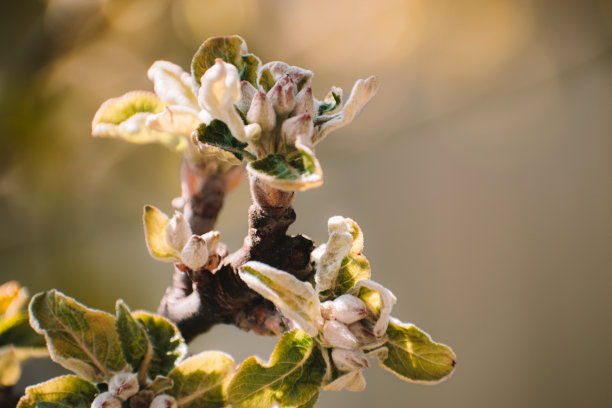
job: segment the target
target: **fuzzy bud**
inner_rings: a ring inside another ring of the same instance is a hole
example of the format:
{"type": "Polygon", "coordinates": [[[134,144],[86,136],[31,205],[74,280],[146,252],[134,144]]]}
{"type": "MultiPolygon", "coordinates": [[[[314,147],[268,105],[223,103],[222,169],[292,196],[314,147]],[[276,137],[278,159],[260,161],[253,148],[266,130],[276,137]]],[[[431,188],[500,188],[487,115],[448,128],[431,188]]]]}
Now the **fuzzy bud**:
{"type": "Polygon", "coordinates": [[[296,87],[293,81],[289,75],[282,76],[268,93],[268,97],[275,111],[278,116],[286,116],[294,110],[296,102],[295,99],[296,87]]]}
{"type": "Polygon", "coordinates": [[[181,262],[194,271],[198,270],[205,266],[208,261],[209,253],[205,239],[201,236],[196,235],[192,235],[183,249],[181,253],[181,262]]]}
{"type": "Polygon", "coordinates": [[[276,124],[276,116],[274,108],[264,92],[260,91],[257,91],[252,100],[250,107],[246,116],[249,123],[258,123],[263,131],[267,132],[272,130],[276,124]]]}
{"type": "Polygon", "coordinates": [[[175,398],[169,395],[165,394],[161,394],[161,395],[156,396],[151,403],[150,408],[177,408],[178,406],[177,402],[175,398]]]}
{"type": "Polygon", "coordinates": [[[181,213],[177,211],[172,218],[166,229],[166,238],[168,242],[171,246],[179,251],[183,249],[192,234],[191,229],[186,221],[184,217],[181,213]]]}
{"type": "Polygon", "coordinates": [[[111,379],[109,383],[109,392],[113,395],[119,398],[120,400],[125,401],[137,393],[139,389],[139,385],[138,381],[137,374],[133,373],[116,373],[111,379]]]}
{"type": "Polygon", "coordinates": [[[207,247],[209,255],[212,254],[217,253],[219,246],[220,234],[218,231],[214,230],[206,233],[201,236],[206,242],[207,247]]]}
{"type": "Polygon", "coordinates": [[[356,296],[345,294],[331,301],[331,317],[347,325],[353,323],[366,317],[368,313],[367,308],[364,302],[356,296]]]}
{"type": "Polygon", "coordinates": [[[109,392],[103,392],[96,397],[91,404],[91,408],[121,408],[122,404],[121,400],[116,397],[109,392]]]}
{"type": "Polygon", "coordinates": [[[347,326],[340,322],[335,320],[327,320],[323,327],[323,336],[326,342],[332,347],[338,347],[346,349],[354,349],[359,347],[359,343],[355,337],[350,331],[347,326]]]}
{"type": "Polygon", "coordinates": [[[309,115],[314,118],[317,110],[311,87],[304,87],[296,96],[296,106],[293,115],[297,116],[305,114],[309,115]]]}
{"type": "Polygon", "coordinates": [[[359,321],[349,325],[348,327],[351,332],[359,342],[362,345],[367,345],[375,342],[379,339],[374,335],[373,331],[361,322],[359,321]]]}
{"type": "Polygon", "coordinates": [[[293,117],[286,120],[282,123],[281,133],[287,144],[295,146],[297,142],[310,148],[312,148],[312,136],[314,131],[314,127],[312,117],[306,113],[302,115],[293,117]]]}
{"type": "Polygon", "coordinates": [[[332,360],[338,370],[345,371],[351,371],[358,370],[369,367],[369,363],[366,356],[364,352],[360,350],[348,350],[340,348],[334,348],[331,353],[332,360]]]}
{"type": "Polygon", "coordinates": [[[245,80],[240,82],[241,99],[235,103],[236,107],[242,112],[246,115],[250,108],[253,98],[257,92],[257,89],[249,82],[245,80]]]}

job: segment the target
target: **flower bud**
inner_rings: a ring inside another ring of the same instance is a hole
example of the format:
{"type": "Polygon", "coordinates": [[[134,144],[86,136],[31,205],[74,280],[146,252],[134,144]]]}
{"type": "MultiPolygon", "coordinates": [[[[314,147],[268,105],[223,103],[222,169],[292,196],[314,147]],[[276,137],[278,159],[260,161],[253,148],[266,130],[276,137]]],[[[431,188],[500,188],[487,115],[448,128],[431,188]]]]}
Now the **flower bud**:
{"type": "Polygon", "coordinates": [[[258,123],[261,127],[262,130],[267,132],[272,130],[276,124],[276,114],[274,108],[264,92],[259,91],[254,94],[250,107],[246,116],[249,123],[258,123]]]}
{"type": "Polygon", "coordinates": [[[312,89],[309,87],[304,87],[296,96],[296,106],[293,115],[297,116],[305,114],[309,115],[314,118],[317,110],[314,98],[312,94],[312,89]]]}
{"type": "Polygon", "coordinates": [[[181,262],[194,271],[198,270],[206,265],[208,261],[209,253],[205,239],[201,236],[196,235],[192,235],[183,249],[181,253],[181,262]]]}
{"type": "Polygon", "coordinates": [[[181,213],[177,211],[172,218],[166,229],[166,238],[168,242],[171,246],[179,251],[182,250],[192,234],[191,229],[186,221],[184,217],[181,213]]]}
{"type": "Polygon", "coordinates": [[[116,397],[109,392],[103,392],[96,397],[91,404],[91,408],[121,408],[122,406],[121,400],[116,397]]]}
{"type": "Polygon", "coordinates": [[[340,322],[335,320],[327,320],[323,327],[323,336],[326,342],[332,347],[337,347],[347,349],[354,349],[359,347],[359,343],[355,337],[350,331],[347,326],[340,322]]]}
{"type": "Polygon", "coordinates": [[[294,110],[296,102],[295,100],[296,86],[289,75],[286,75],[281,78],[277,82],[268,93],[268,97],[275,111],[278,116],[286,116],[294,110]]]}
{"type": "Polygon", "coordinates": [[[361,345],[367,345],[377,341],[378,339],[374,334],[372,330],[363,323],[358,321],[348,326],[349,329],[361,345]]]}
{"type": "Polygon", "coordinates": [[[151,403],[150,408],[177,408],[178,406],[177,402],[175,398],[169,395],[165,394],[162,394],[157,396],[153,399],[151,403]]]}
{"type": "Polygon", "coordinates": [[[367,315],[367,308],[364,302],[356,296],[345,294],[337,298],[332,301],[332,312],[333,318],[347,325],[353,323],[366,317],[367,315]]]}
{"type": "Polygon", "coordinates": [[[312,137],[314,130],[312,118],[309,114],[304,114],[299,116],[295,116],[284,121],[281,129],[281,133],[287,144],[295,146],[297,142],[307,147],[312,148],[312,137]]]}
{"type": "Polygon", "coordinates": [[[337,369],[343,371],[353,371],[358,370],[369,367],[369,363],[366,356],[363,351],[359,350],[348,350],[340,348],[334,348],[331,353],[332,359],[337,369]]]}
{"type": "Polygon", "coordinates": [[[201,236],[206,242],[206,244],[208,251],[209,255],[212,254],[217,253],[219,246],[220,235],[219,231],[214,230],[206,233],[201,236]]]}
{"type": "Polygon", "coordinates": [[[111,379],[109,383],[109,392],[113,395],[119,398],[120,400],[125,401],[129,398],[137,393],[139,389],[138,379],[136,373],[128,373],[122,372],[114,375],[111,379]]]}

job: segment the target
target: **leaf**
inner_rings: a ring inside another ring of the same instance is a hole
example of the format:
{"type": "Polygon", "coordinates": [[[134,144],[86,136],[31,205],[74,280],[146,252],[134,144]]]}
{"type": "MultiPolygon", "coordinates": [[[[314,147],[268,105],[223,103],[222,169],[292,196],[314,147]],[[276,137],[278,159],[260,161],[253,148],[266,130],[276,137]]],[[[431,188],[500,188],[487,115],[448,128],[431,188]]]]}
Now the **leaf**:
{"type": "Polygon", "coordinates": [[[148,367],[153,353],[152,346],[149,341],[147,334],[142,324],[133,317],[129,308],[122,300],[118,300],[116,304],[116,328],[121,344],[124,356],[135,372],[143,373],[143,375],[139,375],[139,380],[146,380],[147,376],[148,367]]]}
{"type": "Polygon", "coordinates": [[[227,388],[235,370],[235,364],[232,358],[221,352],[207,351],[189,358],[171,371],[169,376],[175,384],[167,393],[177,398],[178,408],[195,408],[204,406],[210,408],[225,407],[227,403],[227,388]]]}
{"type": "Polygon", "coordinates": [[[147,247],[152,257],[160,261],[167,262],[176,262],[180,261],[180,252],[175,248],[171,246],[167,239],[166,229],[170,223],[170,219],[161,211],[155,207],[147,205],[144,208],[143,220],[147,247]]]}
{"type": "Polygon", "coordinates": [[[120,97],[109,99],[101,105],[96,113],[92,122],[92,133],[93,137],[115,138],[122,139],[128,142],[140,144],[151,143],[158,143],[166,146],[173,150],[180,152],[185,149],[187,141],[185,137],[179,134],[154,130],[147,127],[147,119],[162,112],[166,106],[154,93],[142,91],[131,91],[120,97]]]}
{"type": "Polygon", "coordinates": [[[10,281],[0,285],[0,322],[6,318],[10,318],[21,310],[27,299],[27,294],[25,289],[17,281],[10,281]]]}
{"type": "Polygon", "coordinates": [[[48,381],[35,385],[26,388],[25,394],[18,402],[17,408],[89,408],[95,397],[99,391],[96,386],[88,381],[73,375],[68,375],[54,378],[48,381]]]}
{"type": "Polygon", "coordinates": [[[175,364],[185,356],[186,352],[186,345],[177,327],[168,320],[161,316],[141,311],[137,311],[132,313],[133,318],[142,324],[152,347],[152,354],[148,372],[150,379],[160,375],[165,376],[174,368],[175,364]]]}
{"type": "Polygon", "coordinates": [[[257,87],[257,71],[261,62],[255,55],[247,53],[245,40],[238,36],[228,36],[226,37],[213,37],[206,40],[200,47],[194,56],[191,65],[192,76],[199,86],[200,80],[208,68],[214,65],[217,58],[233,65],[237,68],[241,80],[245,80],[257,87]]]}
{"type": "Polygon", "coordinates": [[[41,348],[46,348],[44,338],[36,333],[30,326],[27,314],[21,312],[11,317],[0,320],[0,346],[11,344],[16,347],[41,348]]]}
{"type": "Polygon", "coordinates": [[[312,337],[317,336],[319,331],[318,327],[322,321],[318,296],[310,283],[300,281],[292,275],[286,272],[256,261],[249,261],[239,269],[240,278],[253,290],[272,302],[280,311],[283,315],[299,324],[302,329],[312,337]]]}
{"type": "Polygon", "coordinates": [[[310,400],[309,400],[305,403],[295,408],[313,408],[315,405],[318,399],[320,393],[317,391],[310,400]]]}
{"type": "Polygon", "coordinates": [[[245,156],[251,160],[256,159],[253,155],[245,149],[248,145],[248,143],[240,141],[234,137],[232,135],[227,125],[219,120],[213,119],[208,126],[202,122],[197,130],[197,137],[200,142],[222,149],[233,154],[238,160],[242,161],[245,156]]]}
{"type": "Polygon", "coordinates": [[[194,91],[191,75],[187,74],[181,67],[168,61],[158,60],[153,63],[147,72],[148,78],[153,82],[156,95],[164,102],[170,105],[174,105],[187,106],[199,112],[199,107],[196,95],[194,91]]]}
{"type": "Polygon", "coordinates": [[[456,362],[456,358],[452,349],[445,345],[433,342],[430,336],[411,324],[405,324],[393,318],[387,329],[388,340],[385,345],[388,349],[388,354],[386,359],[380,361],[381,365],[405,381],[430,384],[446,380],[454,370],[456,362]]]}
{"type": "Polygon", "coordinates": [[[296,66],[292,66],[280,61],[274,61],[264,64],[260,69],[258,82],[261,87],[267,92],[273,87],[280,78],[288,76],[295,85],[298,92],[306,86],[310,86],[313,75],[312,71],[307,70],[296,66]]]}
{"type": "Polygon", "coordinates": [[[0,387],[9,387],[17,383],[21,375],[21,366],[15,348],[11,345],[0,348],[0,387]]]}
{"type": "Polygon", "coordinates": [[[35,295],[30,304],[30,322],[33,328],[40,334],[44,334],[51,357],[54,361],[84,378],[95,382],[99,382],[110,379],[114,372],[123,370],[126,365],[122,352],[118,335],[115,329],[115,317],[105,312],[88,308],[69,297],[55,290],[35,295]]]}
{"type": "Polygon", "coordinates": [[[318,103],[317,110],[317,115],[319,116],[332,113],[341,105],[341,89],[333,87],[329,93],[326,97],[324,101],[318,103]]]}
{"type": "Polygon", "coordinates": [[[323,182],[322,171],[319,163],[311,150],[297,143],[298,150],[288,155],[273,154],[261,159],[249,163],[247,169],[251,174],[272,187],[285,191],[303,191],[320,186],[323,182]]]}
{"type": "Polygon", "coordinates": [[[312,337],[300,330],[294,330],[283,335],[279,341],[268,363],[264,365],[258,361],[256,357],[250,357],[242,363],[239,370],[233,379],[229,387],[228,396],[229,401],[234,408],[264,408],[269,407],[276,403],[281,407],[311,406],[322,382],[326,367],[320,350],[316,345],[312,337]]]}

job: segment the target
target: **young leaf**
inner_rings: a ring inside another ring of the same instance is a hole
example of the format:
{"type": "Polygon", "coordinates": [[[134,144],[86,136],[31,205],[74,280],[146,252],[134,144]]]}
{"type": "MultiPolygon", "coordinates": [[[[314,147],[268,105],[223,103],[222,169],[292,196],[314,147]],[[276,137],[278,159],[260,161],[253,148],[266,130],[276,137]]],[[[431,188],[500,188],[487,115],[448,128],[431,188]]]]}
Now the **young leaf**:
{"type": "Polygon", "coordinates": [[[261,62],[255,55],[247,53],[245,40],[238,36],[228,36],[226,37],[215,37],[207,39],[200,47],[194,56],[192,62],[191,67],[193,78],[199,86],[201,77],[210,67],[214,65],[217,58],[233,65],[237,68],[241,80],[246,80],[256,87],[257,79],[257,71],[261,62]]]}
{"type": "Polygon", "coordinates": [[[283,407],[303,406],[307,407],[312,406],[321,385],[326,368],[320,349],[316,345],[312,337],[300,330],[294,330],[283,335],[279,341],[268,363],[264,365],[255,357],[251,357],[244,361],[229,386],[228,395],[229,401],[234,408],[266,408],[276,404],[283,407]]]}
{"type": "Polygon", "coordinates": [[[93,383],[73,375],[67,375],[54,378],[48,381],[35,385],[26,388],[25,394],[18,402],[17,408],[89,408],[96,395],[99,391],[93,383]]]}
{"type": "Polygon", "coordinates": [[[227,403],[227,387],[235,370],[235,364],[232,358],[223,353],[210,351],[190,357],[170,372],[169,376],[175,384],[167,393],[175,397],[179,408],[190,408],[205,407],[210,408],[225,407],[227,403]]]}
{"type": "Polygon", "coordinates": [[[153,350],[144,327],[133,317],[129,308],[122,300],[118,300],[116,304],[116,329],[120,339],[123,353],[127,361],[132,367],[133,371],[139,371],[139,379],[142,383],[146,382],[149,365],[153,354],[153,350]]]}
{"type": "Polygon", "coordinates": [[[21,375],[21,369],[19,360],[15,348],[11,345],[0,348],[0,387],[9,387],[17,383],[21,375]]]}
{"type": "Polygon", "coordinates": [[[99,382],[110,379],[114,372],[123,370],[126,365],[118,335],[115,329],[115,317],[105,312],[88,308],[69,297],[55,290],[36,294],[30,303],[30,322],[33,328],[40,334],[44,334],[51,357],[57,363],[90,381],[99,382]]]}
{"type": "Polygon", "coordinates": [[[251,261],[242,266],[239,271],[240,277],[250,288],[269,300],[287,317],[297,322],[304,331],[314,338],[319,332],[318,327],[322,321],[318,297],[311,284],[307,282],[303,282],[288,273],[259,262],[251,261]]]}
{"type": "Polygon", "coordinates": [[[323,184],[322,170],[318,161],[311,150],[297,143],[298,150],[288,155],[273,154],[261,159],[249,163],[247,169],[250,173],[269,185],[280,190],[287,191],[302,191],[317,187],[323,184]]]}
{"type": "Polygon", "coordinates": [[[187,141],[182,135],[153,130],[147,127],[147,119],[162,112],[166,106],[154,93],[142,91],[131,91],[120,97],[109,99],[101,105],[96,113],[92,122],[92,133],[94,137],[117,138],[133,143],[141,144],[150,143],[159,143],[179,152],[185,149],[187,141]]]}
{"type": "Polygon", "coordinates": [[[255,158],[251,153],[245,150],[249,143],[241,142],[232,135],[227,125],[219,120],[215,119],[208,125],[202,123],[196,131],[198,140],[203,143],[219,148],[231,153],[240,161],[242,161],[244,156],[252,160],[255,158]]]}
{"type": "Polygon", "coordinates": [[[336,111],[336,110],[341,104],[341,100],[342,90],[338,88],[333,87],[332,89],[323,101],[318,104],[317,111],[317,115],[320,116],[326,114],[330,114],[336,111]]]}
{"type": "Polygon", "coordinates": [[[9,318],[0,319],[0,346],[10,344],[16,347],[23,348],[42,348],[46,349],[44,339],[43,337],[39,335],[31,328],[27,314],[21,312],[9,318]]]}
{"type": "Polygon", "coordinates": [[[176,326],[162,316],[156,315],[141,311],[132,312],[132,317],[143,325],[152,348],[152,354],[149,365],[148,372],[150,379],[159,375],[166,376],[175,365],[179,361],[186,355],[186,345],[176,326]]]}
{"type": "Polygon", "coordinates": [[[454,370],[456,362],[455,354],[448,346],[433,342],[428,334],[424,333],[412,324],[406,324],[392,318],[387,329],[388,340],[385,345],[388,349],[388,354],[386,358],[380,361],[381,365],[405,381],[430,384],[443,381],[449,377],[454,370]]]}
{"type": "Polygon", "coordinates": [[[180,252],[175,248],[171,246],[167,239],[166,229],[170,223],[170,219],[161,211],[155,207],[147,205],[144,209],[143,220],[147,245],[150,253],[155,259],[166,262],[176,262],[180,260],[180,252]]]}

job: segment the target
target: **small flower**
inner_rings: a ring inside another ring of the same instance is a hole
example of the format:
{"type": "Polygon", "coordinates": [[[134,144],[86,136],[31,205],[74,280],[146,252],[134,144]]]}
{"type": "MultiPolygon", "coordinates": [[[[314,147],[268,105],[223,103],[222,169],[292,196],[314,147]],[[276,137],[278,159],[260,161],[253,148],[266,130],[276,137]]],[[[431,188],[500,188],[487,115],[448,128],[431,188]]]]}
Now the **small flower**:
{"type": "Polygon", "coordinates": [[[150,408],[177,408],[178,406],[177,402],[175,398],[169,395],[165,394],[162,394],[157,396],[153,399],[151,403],[150,408]]]}
{"type": "Polygon", "coordinates": [[[121,408],[122,404],[121,400],[116,397],[109,392],[103,392],[97,396],[91,404],[91,408],[121,408]]]}
{"type": "Polygon", "coordinates": [[[137,374],[133,373],[118,373],[113,376],[109,382],[109,393],[121,400],[125,401],[132,396],[139,392],[139,387],[137,374]]]}
{"type": "Polygon", "coordinates": [[[322,311],[324,308],[330,319],[334,319],[348,325],[364,318],[368,315],[366,304],[356,296],[345,294],[331,301],[327,301],[322,304],[322,311]]]}

